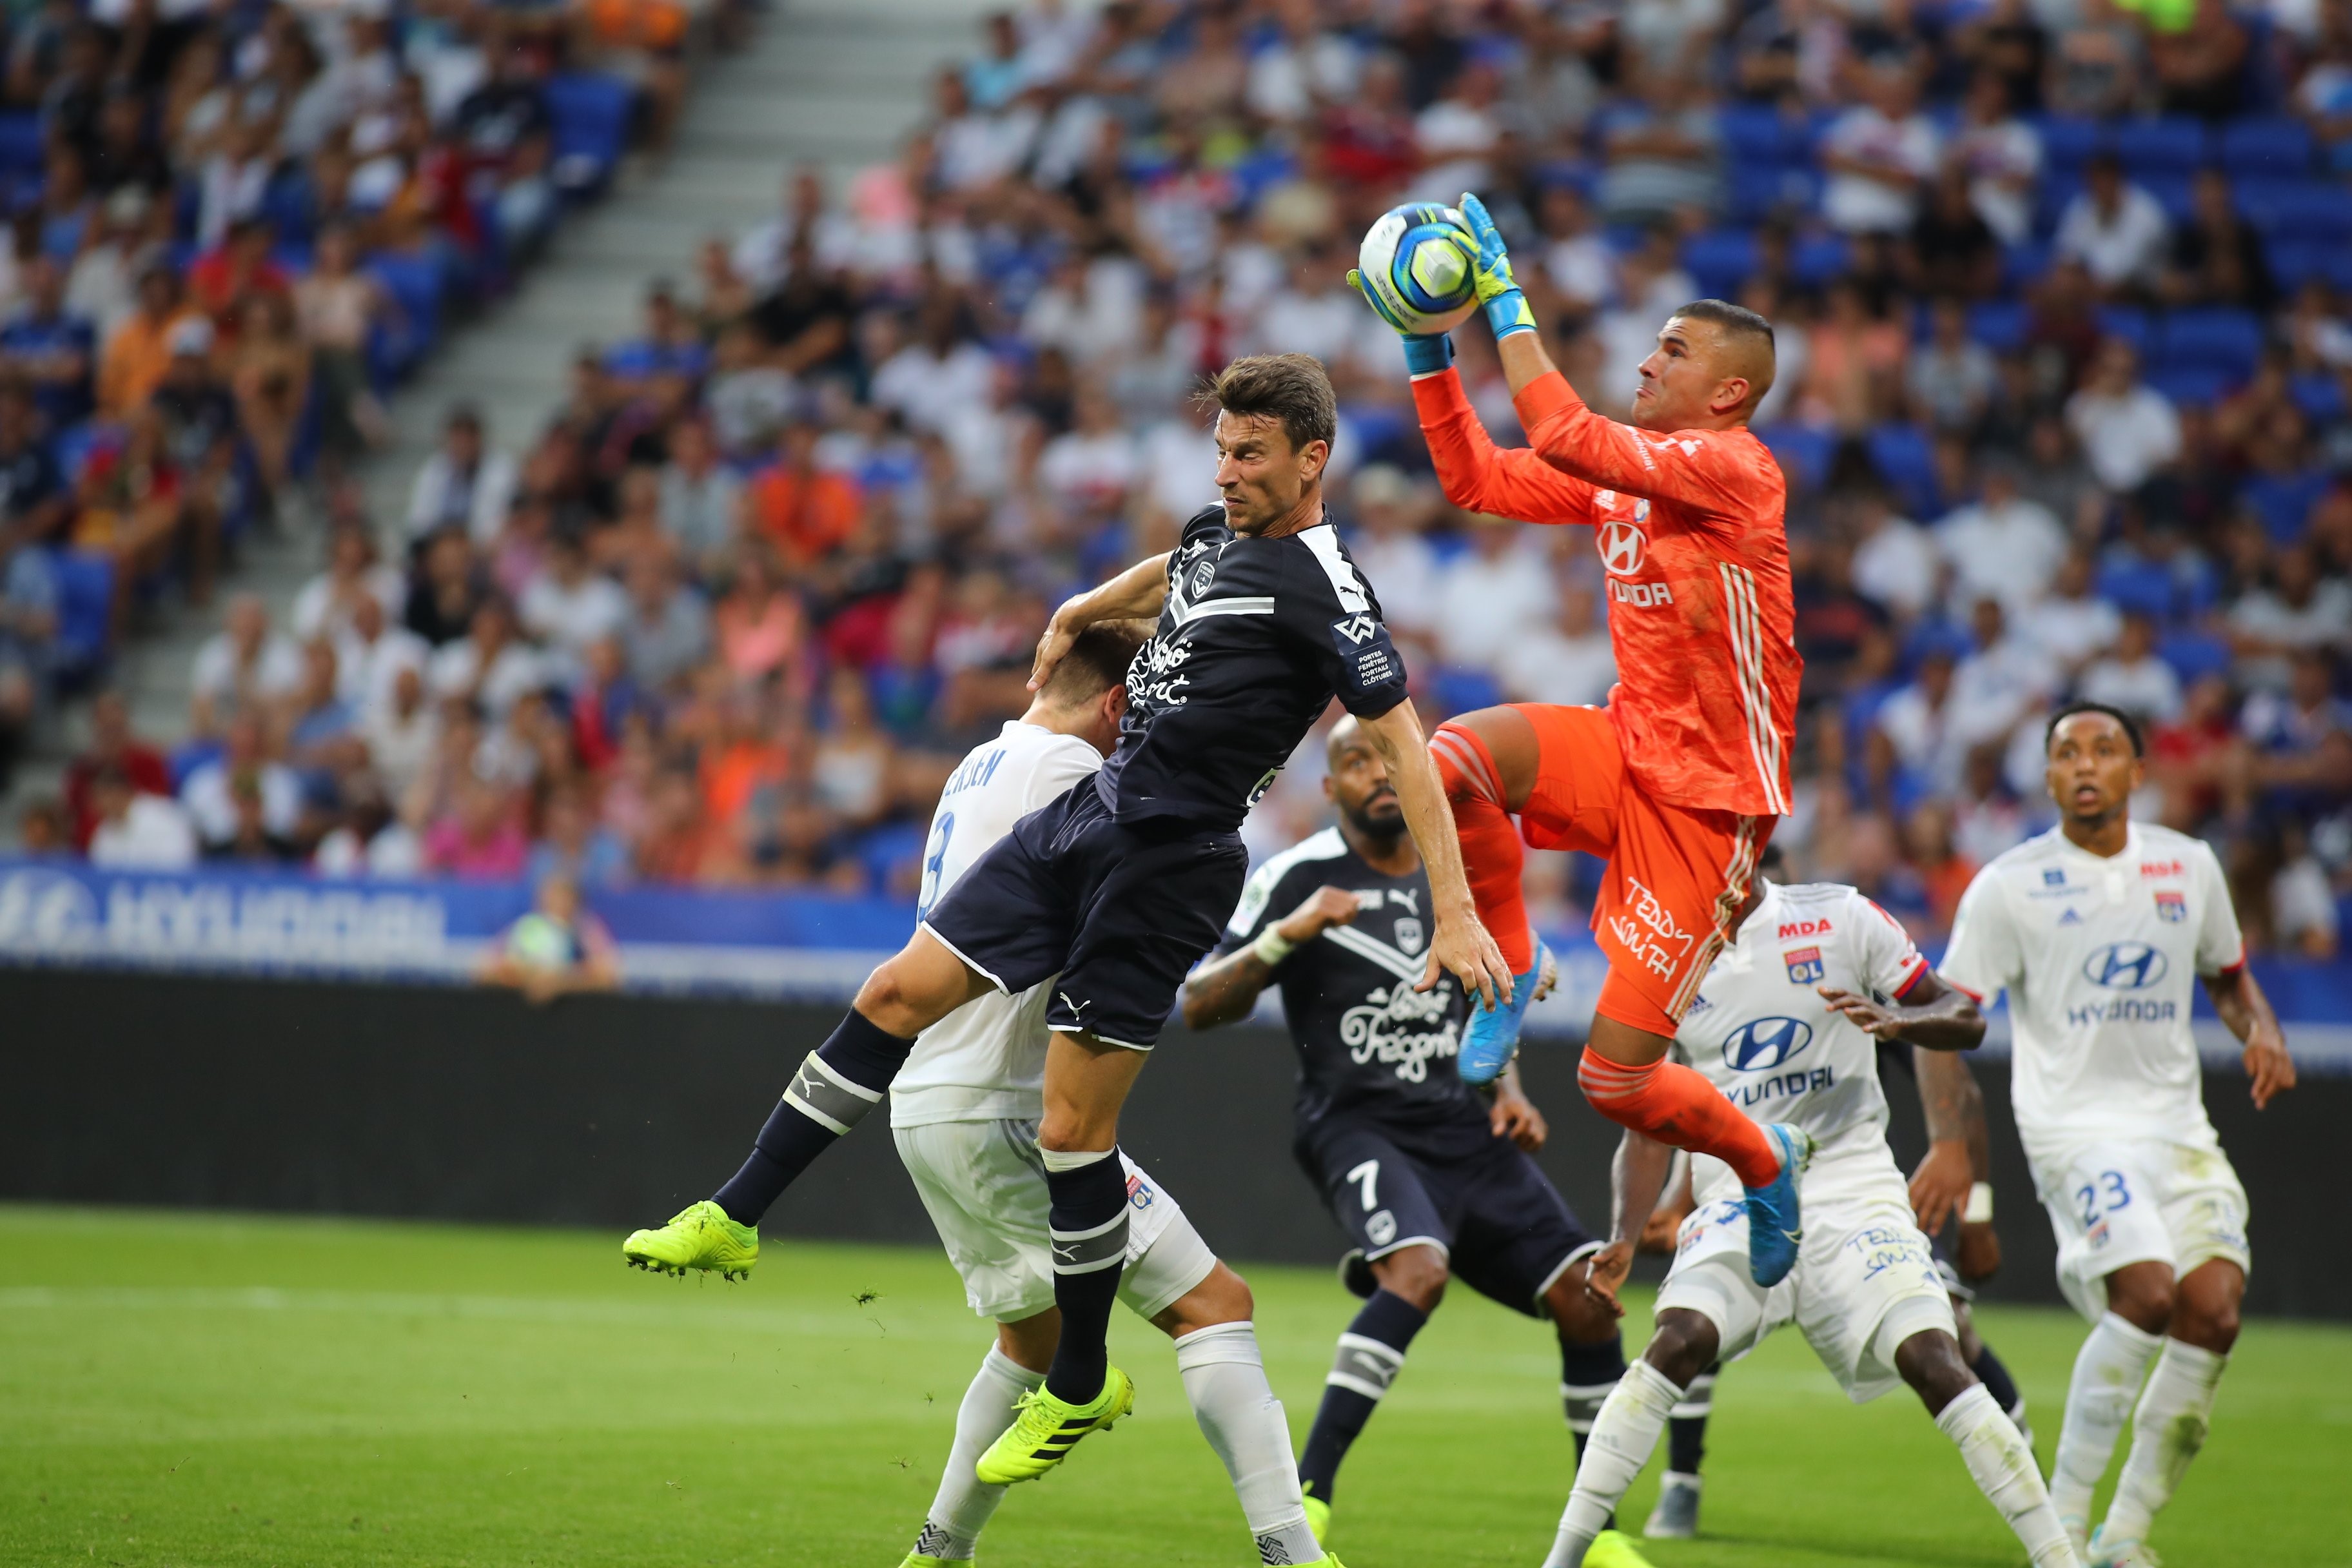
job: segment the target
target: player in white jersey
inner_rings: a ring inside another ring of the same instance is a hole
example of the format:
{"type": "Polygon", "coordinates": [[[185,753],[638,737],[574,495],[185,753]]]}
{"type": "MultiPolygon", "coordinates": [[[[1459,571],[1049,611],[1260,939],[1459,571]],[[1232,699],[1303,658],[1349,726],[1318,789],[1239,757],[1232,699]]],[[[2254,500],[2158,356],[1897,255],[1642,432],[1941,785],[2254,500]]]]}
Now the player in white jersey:
{"type": "MultiPolygon", "coordinates": [[[[1907,1383],[1959,1451],[1970,1475],[2027,1549],[2035,1568],[2078,1568],[2023,1436],[1964,1361],[1947,1290],[1886,1140],[1888,1111],[1877,1073],[1877,1043],[1897,1038],[1929,1050],[1969,1050],[1981,1040],[1985,1021],[1973,1001],[1938,980],[1897,922],[1852,887],[1782,886],[1759,879],[1739,911],[1736,936],[1709,969],[1675,1036],[1677,1052],[1748,1117],[1795,1126],[1807,1139],[1799,1194],[1804,1221],[1795,1268],[1779,1285],[1759,1287],[1748,1268],[1749,1214],[1737,1173],[1711,1157],[1693,1161],[1698,1206],[1682,1226],[1675,1260],[1657,1298],[1653,1340],[1605,1402],[1585,1448],[1547,1568],[1574,1568],[1648,1458],[1685,1390],[1713,1363],[1746,1353],[1777,1328],[1795,1322],[1821,1361],[1857,1404],[1907,1383]]],[[[1670,1165],[1672,1149],[1628,1131],[1617,1155],[1612,1241],[1593,1261],[1590,1288],[1612,1305],[1670,1165]]]]}
{"type": "Polygon", "coordinates": [[[2237,1335],[2249,1257],[2246,1197],[2206,1116],[2190,1011],[2200,976],[2221,1018],[2241,1041],[2257,1109],[2296,1078],[2274,1011],[2243,963],[2242,941],[2221,868],[2205,842],[2126,816],[2143,774],[2141,734],[2129,716],[2097,704],[2061,709],[2046,731],[2046,784],[2062,815],[2059,826],[1996,858],[1964,894],[1941,973],[1984,1002],[2006,990],[2012,1021],[2012,1101],[2020,1133],[2059,1245],[2059,1282],[2071,1302],[2095,1324],[2074,1366],[2051,1489],[2068,1531],[2082,1542],[2094,1495],[2141,1384],[2132,1447],[2106,1516],[2086,1550],[2093,1564],[2147,1564],[2147,1531],[2202,1441],[2225,1361],[2237,1335]]]}
{"type": "MultiPolygon", "coordinates": [[[[1059,1339],[1045,1168],[1038,1147],[1051,981],[1016,994],[986,993],[921,1033],[889,1090],[894,1140],[977,1314],[997,1322],[997,1338],[961,1402],[953,1447],[922,1530],[902,1568],[971,1560],[978,1535],[1008,1488],[979,1480],[975,1463],[1042,1384],[1059,1339]]],[[[1180,1372],[1201,1427],[1228,1470],[1264,1562],[1313,1563],[1324,1560],[1307,1521],[1284,1408],[1271,1393],[1252,1325],[1248,1286],[1210,1251],[1171,1196],[1122,1154],[1129,1205],[1119,1300],[1173,1338],[1180,1372]]],[[[1087,628],[1028,712],[965,757],[945,786],[926,847],[919,903],[925,915],[975,860],[1020,820],[1097,771],[1116,741],[1124,705],[1123,674],[1149,627],[1111,622],[1087,628]]]]}

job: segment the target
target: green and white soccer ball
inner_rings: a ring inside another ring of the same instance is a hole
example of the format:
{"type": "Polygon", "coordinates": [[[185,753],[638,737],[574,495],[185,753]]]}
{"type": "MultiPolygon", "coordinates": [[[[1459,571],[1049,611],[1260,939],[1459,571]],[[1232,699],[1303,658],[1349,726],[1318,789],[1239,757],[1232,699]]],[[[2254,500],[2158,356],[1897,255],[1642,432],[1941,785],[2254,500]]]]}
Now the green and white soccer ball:
{"type": "Polygon", "coordinates": [[[532,969],[553,971],[567,969],[573,960],[572,936],[562,923],[536,911],[525,916],[513,926],[507,942],[507,954],[516,963],[532,969]]]}
{"type": "Polygon", "coordinates": [[[1360,246],[1359,270],[1378,310],[1398,330],[1423,336],[1446,331],[1468,317],[1477,303],[1472,264],[1477,247],[1461,211],[1439,204],[1414,203],[1392,208],[1371,226],[1360,246]]]}

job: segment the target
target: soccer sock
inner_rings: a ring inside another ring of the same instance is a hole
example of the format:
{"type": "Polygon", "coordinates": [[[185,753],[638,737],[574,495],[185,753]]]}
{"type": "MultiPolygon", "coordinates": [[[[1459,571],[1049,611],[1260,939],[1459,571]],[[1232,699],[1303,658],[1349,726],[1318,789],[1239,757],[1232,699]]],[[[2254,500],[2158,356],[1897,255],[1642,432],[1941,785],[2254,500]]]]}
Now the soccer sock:
{"type": "Polygon", "coordinates": [[[1226,1468],[1263,1563],[1312,1563],[1324,1557],[1307,1520],[1284,1407],[1271,1390],[1251,1321],[1212,1325],[1174,1341],[1178,1368],[1202,1434],[1226,1468]]]}
{"type": "Polygon", "coordinates": [[[1484,741],[1468,729],[1450,721],[1441,724],[1429,739],[1430,752],[1450,800],[1468,883],[1482,923],[1494,938],[1513,974],[1525,973],[1533,963],[1532,931],[1522,888],[1524,848],[1506,805],[1496,767],[1484,741]]]}
{"type": "Polygon", "coordinates": [[[1669,1472],[1696,1479],[1700,1475],[1704,1458],[1706,1432],[1712,1407],[1712,1394],[1720,1368],[1719,1363],[1696,1377],[1672,1412],[1668,1432],[1669,1472]]]}
{"type": "Polygon", "coordinates": [[[1337,1468],[1400,1371],[1411,1342],[1428,1320],[1425,1314],[1401,1297],[1381,1289],[1368,1300],[1340,1338],[1317,1415],[1297,1468],[1304,1489],[1327,1503],[1332,1500],[1337,1468]]]}
{"type": "Polygon", "coordinates": [[[1629,1367],[1601,1407],[1581,1457],[1571,1493],[1544,1568],[1580,1568],[1588,1547],[1613,1516],[1615,1509],[1650,1456],[1682,1391],[1649,1363],[1638,1360],[1629,1367]]]}
{"type": "Polygon", "coordinates": [[[1589,1344],[1561,1341],[1562,1372],[1561,1395],[1566,1420],[1571,1433],[1580,1467],[1594,1422],[1606,1400],[1626,1371],[1621,1334],[1602,1343],[1589,1344]]]}
{"type": "Polygon", "coordinates": [[[2168,1501],[2189,1466],[2204,1443],[2218,1387],[2229,1357],[2168,1338],[2134,1415],[2134,1439],[2101,1531],[2110,1543],[2143,1541],[2156,1513],[2168,1501]]]}
{"type": "Polygon", "coordinates": [[[2107,1468],[2114,1448],[2148,1366],[2162,1344],[2161,1337],[2147,1333],[2110,1311],[2102,1316],[2086,1339],[2074,1363],[2049,1489],[2061,1519],[2088,1521],[2095,1488],[2107,1468]]]}
{"type": "Polygon", "coordinates": [[[1979,1342],[1979,1354],[1969,1367],[2018,1428],[2031,1448],[2033,1438],[2026,1413],[2026,1403],[2009,1371],[1990,1346],[1979,1342]]]}
{"type": "Polygon", "coordinates": [[[916,1556],[953,1561],[971,1560],[977,1537],[1008,1489],[978,1481],[975,1464],[997,1436],[1016,1418],[1016,1400],[1043,1381],[1042,1374],[1024,1369],[992,1345],[968,1389],[958,1412],[955,1440],[937,1493],[913,1550],[916,1556]]]}
{"type": "Polygon", "coordinates": [[[1579,1068],[1580,1084],[1592,1106],[1608,1119],[1664,1143],[1722,1159],[1752,1188],[1770,1184],[1781,1169],[1779,1150],[1759,1123],[1749,1119],[1697,1071],[1665,1060],[1638,1065],[1619,1064],[1586,1047],[1579,1068]]]}
{"type": "Polygon", "coordinates": [[[1049,1394],[1072,1404],[1087,1404],[1100,1394],[1108,1370],[1107,1331],[1121,1279],[1128,1244],[1128,1199],[1123,1165],[1113,1150],[1096,1152],[1041,1150],[1049,1192],[1049,1243],[1053,1256],[1055,1295],[1062,1317],[1060,1340],[1045,1382],[1049,1394]]]}
{"type": "Polygon", "coordinates": [[[808,1054],[759,1135],[752,1152],[735,1175],[716,1193],[713,1200],[738,1224],[755,1226],[779,1196],[816,1158],[882,1101],[892,1079],[907,1059],[914,1042],[889,1035],[853,1008],[817,1050],[808,1054]]]}
{"type": "Polygon", "coordinates": [[[2043,1484],[2028,1445],[1989,1391],[1975,1384],[1949,1403],[1936,1417],[1937,1426],[1958,1446],[1972,1478],[2028,1551],[2033,1568],[2076,1568],[2078,1561],[2043,1484]]]}

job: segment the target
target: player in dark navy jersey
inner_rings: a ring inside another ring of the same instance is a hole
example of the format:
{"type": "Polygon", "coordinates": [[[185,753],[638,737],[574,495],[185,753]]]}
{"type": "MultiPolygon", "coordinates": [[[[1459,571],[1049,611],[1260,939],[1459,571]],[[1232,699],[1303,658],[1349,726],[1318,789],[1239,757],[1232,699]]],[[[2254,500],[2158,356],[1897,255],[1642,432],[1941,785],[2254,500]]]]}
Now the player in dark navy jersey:
{"type": "MultiPolygon", "coordinates": [[[[1462,1081],[1454,1063],[1469,1006],[1449,977],[1426,993],[1413,988],[1424,967],[1430,887],[1385,762],[1357,721],[1342,718],[1328,739],[1326,792],[1338,809],[1338,823],[1267,861],[1252,876],[1213,960],[1185,984],[1185,1021],[1199,1029],[1245,1017],[1264,987],[1277,984],[1299,1062],[1294,1152],[1354,1242],[1341,1272],[1366,1304],[1343,1334],[1299,1468],[1309,1521],[1319,1540],[1328,1532],[1339,1464],[1401,1369],[1408,1347],[1454,1275],[1504,1306],[1554,1322],[1561,1343],[1563,1403],[1579,1446],[1624,1366],[1617,1321],[1584,1287],[1588,1257],[1601,1249],[1529,1155],[1546,1140],[1545,1120],[1520,1090],[1516,1065],[1506,1068],[1491,1102],[1462,1081]]],[[[1587,1561],[1623,1568],[1642,1561],[1621,1534],[1587,1561]]]]}
{"type": "Polygon", "coordinates": [[[1508,997],[1509,971],[1475,913],[1449,810],[1377,602],[1325,513],[1320,482],[1336,431],[1335,395],[1319,363],[1296,354],[1236,360],[1214,383],[1220,503],[1188,521],[1177,547],[1061,605],[1041,639],[1031,689],[1045,687],[1082,631],[1101,621],[1152,617],[1157,629],[1129,667],[1119,744],[1100,773],[1015,824],[925,916],[910,943],[870,975],[841,1026],[803,1062],[741,1170],[710,1200],[676,1216],[662,1236],[683,1267],[709,1268],[756,1255],[756,1221],[802,1169],[881,1100],[919,1033],[991,988],[1011,994],[1053,981],[1039,1151],[1047,1173],[1060,1339],[1045,1384],[975,1468],[986,1483],[1034,1479],[1132,1406],[1132,1383],[1106,1361],[1105,1336],[1125,1257],[1128,1195],[1116,1149],[1118,1112],[1190,968],[1212,948],[1245,880],[1246,857],[1236,828],[1311,726],[1336,698],[1391,769],[1406,822],[1430,865],[1428,950],[1420,984],[1433,986],[1441,968],[1486,998],[1508,997]]]}

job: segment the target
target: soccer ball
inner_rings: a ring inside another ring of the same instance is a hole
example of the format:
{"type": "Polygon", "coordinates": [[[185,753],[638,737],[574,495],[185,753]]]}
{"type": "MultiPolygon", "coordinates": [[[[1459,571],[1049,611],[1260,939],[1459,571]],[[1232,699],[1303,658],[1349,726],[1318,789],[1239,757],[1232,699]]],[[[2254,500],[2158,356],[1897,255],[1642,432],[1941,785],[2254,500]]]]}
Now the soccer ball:
{"type": "Polygon", "coordinates": [[[1476,249],[1466,219],[1456,208],[1435,204],[1418,203],[1397,206],[1382,216],[1368,231],[1360,246],[1359,268],[1380,313],[1401,331],[1421,335],[1443,333],[1467,318],[1477,303],[1471,262],[1476,249]]]}

